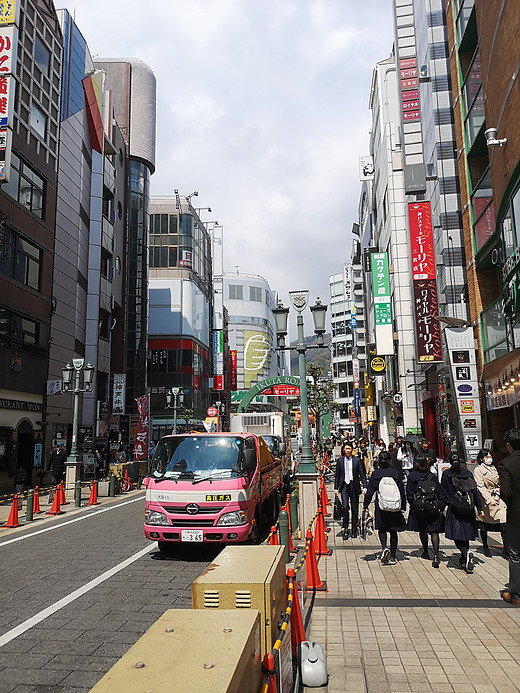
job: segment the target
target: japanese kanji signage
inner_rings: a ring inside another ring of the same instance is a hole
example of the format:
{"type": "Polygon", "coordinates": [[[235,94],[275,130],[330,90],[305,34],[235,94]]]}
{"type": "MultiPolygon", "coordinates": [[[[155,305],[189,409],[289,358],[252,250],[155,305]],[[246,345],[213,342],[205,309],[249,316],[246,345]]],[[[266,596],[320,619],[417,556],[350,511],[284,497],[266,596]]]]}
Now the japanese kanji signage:
{"type": "Polygon", "coordinates": [[[393,353],[393,338],[392,315],[390,291],[389,279],[388,258],[387,253],[372,253],[371,258],[372,278],[374,298],[375,325],[377,350],[379,354],[388,355],[393,353]]]}
{"type": "Polygon", "coordinates": [[[11,157],[12,126],[15,92],[15,81],[14,76],[16,64],[18,28],[13,25],[16,20],[19,2],[12,0],[0,0],[0,129],[0,183],[9,181],[9,177],[11,157]]]}
{"type": "Polygon", "coordinates": [[[126,374],[113,374],[113,390],[112,413],[115,414],[125,414],[125,392],[126,374]]]}
{"type": "Polygon", "coordinates": [[[237,388],[237,350],[230,350],[230,389],[234,392],[237,388]]]}
{"type": "Polygon", "coordinates": [[[149,394],[136,399],[136,401],[139,413],[139,421],[137,426],[136,437],[133,452],[133,460],[148,459],[150,429],[149,408],[149,394]]]}
{"type": "Polygon", "coordinates": [[[0,25],[4,26],[12,24],[17,24],[19,15],[20,5],[20,0],[0,0],[0,25]]]}
{"type": "Polygon", "coordinates": [[[417,359],[420,363],[442,362],[442,354],[440,328],[438,320],[438,306],[432,220],[430,202],[408,203],[408,208],[411,248],[412,273],[417,350],[417,359]]]}

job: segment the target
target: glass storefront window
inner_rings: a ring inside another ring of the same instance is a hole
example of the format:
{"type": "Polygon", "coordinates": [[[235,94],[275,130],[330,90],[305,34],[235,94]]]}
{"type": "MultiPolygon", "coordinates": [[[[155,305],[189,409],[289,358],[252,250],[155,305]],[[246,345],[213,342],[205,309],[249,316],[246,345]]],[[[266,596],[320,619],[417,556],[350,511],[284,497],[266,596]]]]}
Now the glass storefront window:
{"type": "Polygon", "coordinates": [[[492,304],[485,310],[481,314],[481,324],[484,343],[484,359],[486,363],[498,357],[497,354],[508,353],[508,349],[507,336],[503,300],[501,299],[492,304]]]}

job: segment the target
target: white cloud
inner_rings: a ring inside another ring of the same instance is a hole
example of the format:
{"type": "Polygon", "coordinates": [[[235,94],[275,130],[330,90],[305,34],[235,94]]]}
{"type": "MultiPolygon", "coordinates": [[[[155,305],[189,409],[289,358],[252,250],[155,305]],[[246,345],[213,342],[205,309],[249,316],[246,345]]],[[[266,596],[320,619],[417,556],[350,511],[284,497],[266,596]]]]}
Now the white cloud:
{"type": "Polygon", "coordinates": [[[224,225],[225,268],[262,275],[285,298],[288,290],[309,287],[312,297],[328,298],[328,276],[338,272],[348,256],[350,230],[357,217],[359,192],[358,157],[368,152],[369,111],[367,107],[373,66],[388,56],[392,45],[392,20],[389,0],[166,0],[111,2],[95,0],[71,0],[69,6],[93,53],[103,56],[132,56],[145,60],[153,70],[158,80],[157,167],[152,180],[152,195],[171,194],[175,187],[185,194],[198,189],[197,205],[213,207],[210,217],[224,225]]]}

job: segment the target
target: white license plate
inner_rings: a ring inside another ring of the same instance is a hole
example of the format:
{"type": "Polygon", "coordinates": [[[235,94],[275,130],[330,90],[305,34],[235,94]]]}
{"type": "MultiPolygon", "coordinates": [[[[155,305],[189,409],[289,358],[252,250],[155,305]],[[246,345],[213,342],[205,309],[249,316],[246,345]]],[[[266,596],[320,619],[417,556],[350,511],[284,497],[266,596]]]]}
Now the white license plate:
{"type": "Polygon", "coordinates": [[[198,530],[193,529],[189,530],[181,530],[181,542],[203,542],[203,530],[198,530]]]}

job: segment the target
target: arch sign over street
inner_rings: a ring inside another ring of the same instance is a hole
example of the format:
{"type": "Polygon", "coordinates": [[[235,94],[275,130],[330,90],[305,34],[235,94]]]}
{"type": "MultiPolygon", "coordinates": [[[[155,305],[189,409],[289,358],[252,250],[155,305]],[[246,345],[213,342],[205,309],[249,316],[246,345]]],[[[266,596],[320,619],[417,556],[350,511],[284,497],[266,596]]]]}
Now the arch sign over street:
{"type": "Polygon", "coordinates": [[[238,413],[242,413],[246,412],[247,408],[253,399],[267,389],[277,385],[289,385],[299,387],[300,383],[300,378],[296,376],[277,376],[264,379],[249,389],[245,396],[240,403],[237,410],[238,413]]]}

